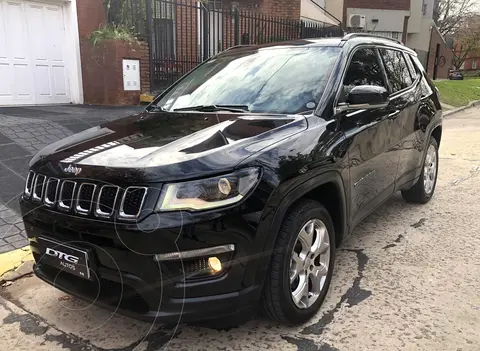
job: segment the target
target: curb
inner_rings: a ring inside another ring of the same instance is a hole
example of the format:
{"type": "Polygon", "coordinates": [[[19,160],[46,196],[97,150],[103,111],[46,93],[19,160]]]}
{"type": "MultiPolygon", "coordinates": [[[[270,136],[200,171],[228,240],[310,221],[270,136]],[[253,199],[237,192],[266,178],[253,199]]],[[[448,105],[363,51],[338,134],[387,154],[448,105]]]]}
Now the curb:
{"type": "Polygon", "coordinates": [[[443,113],[443,117],[447,117],[454,114],[461,112],[465,110],[473,107],[480,106],[480,100],[478,100],[476,101],[470,102],[468,105],[457,108],[443,113]]]}
{"type": "Polygon", "coordinates": [[[33,272],[33,257],[30,250],[30,246],[25,246],[25,247],[11,251],[6,253],[0,254],[0,283],[2,282],[15,280],[33,272]]]}

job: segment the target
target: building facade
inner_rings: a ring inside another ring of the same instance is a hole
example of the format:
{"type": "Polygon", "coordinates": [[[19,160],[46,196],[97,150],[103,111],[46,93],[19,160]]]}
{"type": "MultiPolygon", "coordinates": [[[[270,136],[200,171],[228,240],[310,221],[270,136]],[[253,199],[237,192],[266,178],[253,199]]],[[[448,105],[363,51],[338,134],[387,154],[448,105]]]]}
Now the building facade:
{"type": "Polygon", "coordinates": [[[408,46],[416,51],[419,58],[431,78],[447,78],[452,59],[452,51],[438,31],[433,20],[435,10],[438,0],[344,0],[343,15],[343,21],[347,30],[362,31],[369,32],[401,40],[408,46]]]}

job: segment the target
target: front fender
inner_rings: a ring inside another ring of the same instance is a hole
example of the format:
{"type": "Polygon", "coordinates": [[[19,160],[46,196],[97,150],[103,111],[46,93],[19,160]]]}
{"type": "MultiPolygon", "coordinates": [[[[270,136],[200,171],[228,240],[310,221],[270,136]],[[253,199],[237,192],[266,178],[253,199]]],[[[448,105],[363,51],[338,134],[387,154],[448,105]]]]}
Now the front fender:
{"type": "Polygon", "coordinates": [[[340,174],[337,170],[329,170],[315,176],[306,180],[283,196],[272,194],[264,210],[265,216],[260,223],[258,229],[258,233],[266,233],[263,235],[258,235],[255,246],[259,248],[257,256],[251,259],[245,273],[245,285],[258,284],[263,284],[270,262],[271,257],[277,238],[278,233],[285,217],[290,207],[298,200],[314,189],[326,183],[334,183],[340,194],[340,202],[342,214],[341,224],[338,237],[341,239],[346,236],[349,230],[347,222],[348,212],[345,190],[343,180],[340,174]]]}

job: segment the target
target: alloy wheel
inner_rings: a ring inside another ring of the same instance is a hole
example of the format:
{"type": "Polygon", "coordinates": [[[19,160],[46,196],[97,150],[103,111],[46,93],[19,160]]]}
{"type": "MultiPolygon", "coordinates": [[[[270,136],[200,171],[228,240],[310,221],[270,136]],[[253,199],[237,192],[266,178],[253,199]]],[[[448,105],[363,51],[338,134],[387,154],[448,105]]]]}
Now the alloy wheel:
{"type": "Polygon", "coordinates": [[[427,151],[424,166],[424,189],[426,194],[429,195],[433,190],[436,179],[437,167],[437,160],[436,149],[434,145],[430,145],[427,151]]]}
{"type": "Polygon", "coordinates": [[[293,301],[298,308],[302,309],[306,309],[312,306],[318,299],[325,285],[329,267],[330,257],[330,239],[326,225],[320,219],[310,219],[302,228],[298,234],[294,247],[292,251],[290,266],[290,282],[291,294],[293,301]]]}

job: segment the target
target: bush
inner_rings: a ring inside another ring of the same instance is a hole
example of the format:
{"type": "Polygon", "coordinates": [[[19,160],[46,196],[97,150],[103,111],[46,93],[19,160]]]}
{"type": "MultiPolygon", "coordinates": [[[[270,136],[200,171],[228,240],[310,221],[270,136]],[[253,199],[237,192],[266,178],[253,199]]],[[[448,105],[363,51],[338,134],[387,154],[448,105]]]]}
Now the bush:
{"type": "Polygon", "coordinates": [[[133,31],[121,25],[111,24],[106,24],[101,28],[93,32],[89,35],[89,39],[95,47],[100,41],[111,40],[119,40],[129,42],[133,42],[138,40],[133,32],[133,31]]]}

